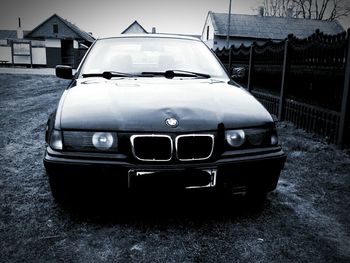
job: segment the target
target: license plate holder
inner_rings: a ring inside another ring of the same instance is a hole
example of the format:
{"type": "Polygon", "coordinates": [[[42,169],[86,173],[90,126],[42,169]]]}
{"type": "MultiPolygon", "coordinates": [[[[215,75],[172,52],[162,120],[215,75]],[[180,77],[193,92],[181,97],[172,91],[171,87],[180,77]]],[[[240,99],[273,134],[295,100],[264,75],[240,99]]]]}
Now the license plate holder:
{"type": "Polygon", "coordinates": [[[195,169],[187,170],[183,169],[169,170],[146,170],[130,169],[128,172],[128,189],[141,188],[176,188],[193,189],[208,188],[215,187],[216,185],[217,169],[209,168],[207,169],[195,169]]]}

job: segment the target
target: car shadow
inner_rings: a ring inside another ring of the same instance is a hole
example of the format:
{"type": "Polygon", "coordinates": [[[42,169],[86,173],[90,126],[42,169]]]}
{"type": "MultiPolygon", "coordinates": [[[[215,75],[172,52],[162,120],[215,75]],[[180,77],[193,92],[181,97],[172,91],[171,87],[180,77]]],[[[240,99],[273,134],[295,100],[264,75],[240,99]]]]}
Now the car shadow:
{"type": "Polygon", "coordinates": [[[270,200],[264,197],[232,196],[219,196],[208,193],[199,195],[183,194],[168,194],[164,195],[151,194],[145,195],[141,194],[117,196],[102,196],[91,198],[75,198],[64,203],[60,203],[60,208],[74,220],[100,224],[120,224],[136,222],[153,223],[171,223],[183,221],[203,222],[212,221],[223,221],[241,218],[255,218],[260,216],[263,211],[269,207],[270,200]]]}

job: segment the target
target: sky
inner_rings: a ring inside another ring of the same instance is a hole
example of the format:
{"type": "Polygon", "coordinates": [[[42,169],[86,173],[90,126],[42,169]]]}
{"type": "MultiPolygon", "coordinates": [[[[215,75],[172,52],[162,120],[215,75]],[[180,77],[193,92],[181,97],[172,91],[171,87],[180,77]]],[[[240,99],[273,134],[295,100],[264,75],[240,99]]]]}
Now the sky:
{"type": "MultiPolygon", "coordinates": [[[[24,30],[31,30],[53,14],[55,13],[68,20],[87,32],[92,32],[95,37],[104,37],[118,35],[134,21],[137,20],[147,31],[151,31],[152,27],[156,27],[157,32],[164,33],[192,34],[199,35],[201,34],[208,11],[221,12],[228,13],[229,5],[229,0],[1,0],[0,17],[0,29],[16,29],[18,25],[18,18],[20,16],[24,30]]],[[[263,0],[232,0],[232,13],[249,14],[257,14],[257,7],[262,4],[263,0]]],[[[345,28],[350,27],[349,18],[341,22],[345,28]]]]}

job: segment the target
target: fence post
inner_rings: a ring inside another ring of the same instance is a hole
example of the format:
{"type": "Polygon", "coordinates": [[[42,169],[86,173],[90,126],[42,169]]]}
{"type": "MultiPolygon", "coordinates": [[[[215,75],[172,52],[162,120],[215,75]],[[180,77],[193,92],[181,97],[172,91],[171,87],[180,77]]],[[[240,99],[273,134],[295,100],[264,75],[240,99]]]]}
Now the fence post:
{"type": "Polygon", "coordinates": [[[287,83],[290,71],[290,56],[289,43],[292,36],[293,35],[289,35],[287,39],[285,41],[284,51],[283,64],[282,78],[280,94],[279,102],[278,117],[280,121],[284,120],[285,116],[285,107],[286,99],[287,83]]]}
{"type": "Polygon", "coordinates": [[[347,44],[345,54],[346,55],[344,75],[344,84],[342,96],[342,101],[340,118],[338,135],[337,144],[340,148],[343,148],[346,143],[348,143],[346,140],[346,136],[350,136],[345,133],[347,129],[350,124],[349,116],[349,112],[350,102],[349,104],[350,96],[349,92],[350,78],[350,27],[347,31],[347,44]]]}
{"type": "Polygon", "coordinates": [[[14,66],[14,44],[12,40],[11,43],[11,52],[12,62],[12,66],[14,66]]]}
{"type": "Polygon", "coordinates": [[[30,55],[30,67],[33,68],[33,56],[32,49],[32,45],[31,41],[29,41],[29,45],[30,55]]]}
{"type": "Polygon", "coordinates": [[[254,51],[255,43],[253,43],[250,47],[249,65],[248,80],[247,89],[250,93],[252,90],[253,86],[252,82],[254,66],[254,51]]]}
{"type": "Polygon", "coordinates": [[[229,52],[228,54],[227,52],[227,48],[225,47],[223,47],[222,52],[222,62],[224,66],[229,74],[230,76],[229,67],[229,52]],[[227,55],[225,54],[227,53],[227,55]]]}
{"type": "Polygon", "coordinates": [[[232,69],[231,71],[232,63],[232,56],[231,58],[232,54],[232,44],[229,48],[229,58],[228,69],[230,77],[232,74],[232,69]]]}

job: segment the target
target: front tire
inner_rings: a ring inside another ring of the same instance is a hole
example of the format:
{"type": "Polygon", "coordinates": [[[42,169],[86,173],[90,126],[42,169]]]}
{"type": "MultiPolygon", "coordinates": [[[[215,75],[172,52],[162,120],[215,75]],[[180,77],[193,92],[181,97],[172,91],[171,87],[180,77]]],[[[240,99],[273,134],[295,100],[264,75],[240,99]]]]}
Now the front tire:
{"type": "Polygon", "coordinates": [[[49,184],[51,189],[51,193],[54,199],[59,203],[64,203],[68,198],[68,194],[66,181],[64,177],[65,176],[59,176],[55,174],[47,174],[48,176],[49,184]]]}

